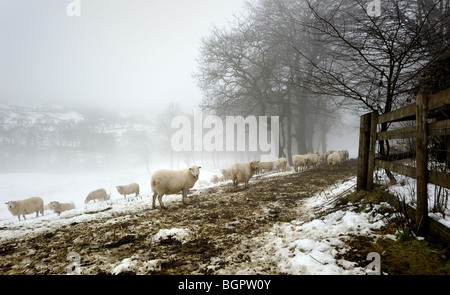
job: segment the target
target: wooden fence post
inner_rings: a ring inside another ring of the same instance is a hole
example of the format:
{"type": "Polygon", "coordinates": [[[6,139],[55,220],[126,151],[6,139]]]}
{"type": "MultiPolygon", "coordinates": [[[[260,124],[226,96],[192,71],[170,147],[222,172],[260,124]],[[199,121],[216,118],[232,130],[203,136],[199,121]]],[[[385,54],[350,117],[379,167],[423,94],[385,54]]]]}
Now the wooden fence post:
{"type": "Polygon", "coordinates": [[[359,147],[358,154],[358,159],[357,180],[357,190],[367,190],[368,163],[369,151],[370,124],[371,113],[361,116],[360,123],[359,147]]]}
{"type": "Polygon", "coordinates": [[[374,187],[373,176],[374,169],[375,165],[375,156],[376,144],[377,140],[376,140],[378,120],[378,112],[375,111],[370,114],[370,119],[369,142],[368,160],[367,175],[367,189],[368,191],[372,191],[374,187]]]}
{"type": "Polygon", "coordinates": [[[427,120],[428,100],[426,94],[419,94],[416,98],[416,179],[417,201],[416,221],[418,234],[425,234],[427,230],[428,207],[427,184],[427,120]]]}

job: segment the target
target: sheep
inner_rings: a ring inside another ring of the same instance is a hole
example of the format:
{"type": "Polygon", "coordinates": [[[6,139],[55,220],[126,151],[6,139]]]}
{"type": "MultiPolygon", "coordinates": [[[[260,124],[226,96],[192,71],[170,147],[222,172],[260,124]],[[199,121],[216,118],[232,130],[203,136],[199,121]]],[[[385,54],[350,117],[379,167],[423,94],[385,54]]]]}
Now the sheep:
{"type": "Polygon", "coordinates": [[[187,169],[175,170],[159,170],[154,173],[151,178],[151,188],[154,194],[153,193],[152,209],[155,209],[155,201],[157,196],[161,209],[166,209],[162,201],[162,197],[166,194],[175,194],[181,191],[182,195],[182,203],[186,204],[185,198],[186,199],[188,190],[194,186],[198,179],[200,173],[199,169],[202,167],[198,166],[193,166],[187,169]]]}
{"type": "Polygon", "coordinates": [[[275,166],[278,171],[286,171],[287,167],[287,159],[283,157],[282,158],[278,158],[275,162],[275,166]]]}
{"type": "Polygon", "coordinates": [[[211,179],[210,180],[211,183],[216,184],[220,181],[219,177],[217,175],[213,175],[211,179]]]}
{"type": "Polygon", "coordinates": [[[123,195],[125,199],[127,194],[128,195],[135,193],[136,198],[139,194],[139,185],[136,183],[131,183],[133,184],[115,186],[120,195],[123,195]]]}
{"type": "Polygon", "coordinates": [[[252,161],[254,162],[246,163],[238,163],[231,166],[231,180],[233,181],[234,189],[236,192],[239,182],[244,182],[245,186],[245,188],[248,188],[248,183],[250,179],[258,168],[259,162],[260,161],[252,161]]]}
{"type": "Polygon", "coordinates": [[[298,172],[298,168],[301,167],[302,171],[304,166],[305,168],[306,164],[306,156],[304,155],[295,155],[292,157],[292,161],[294,168],[295,171],[298,172]]]}
{"type": "Polygon", "coordinates": [[[311,167],[311,166],[313,167],[318,164],[319,160],[319,155],[316,151],[316,153],[310,153],[306,155],[306,164],[307,168],[311,167]]]}
{"type": "Polygon", "coordinates": [[[327,158],[330,153],[328,152],[324,153],[322,153],[319,157],[319,163],[325,163],[327,162],[327,158]]]}
{"type": "Polygon", "coordinates": [[[49,203],[50,207],[54,212],[58,214],[58,217],[61,213],[62,212],[70,210],[75,209],[75,205],[72,203],[62,203],[55,201],[53,201],[49,203]]]}
{"type": "Polygon", "coordinates": [[[89,193],[85,200],[85,204],[89,203],[89,201],[94,200],[95,203],[97,199],[98,200],[100,201],[109,200],[110,198],[110,194],[107,194],[105,189],[101,188],[103,189],[98,189],[93,191],[89,193]]]}
{"type": "Polygon", "coordinates": [[[42,198],[38,197],[32,197],[24,200],[14,201],[5,202],[8,207],[8,209],[12,214],[14,216],[18,216],[19,221],[21,220],[20,216],[21,214],[26,221],[26,214],[31,214],[36,211],[36,217],[38,217],[39,213],[39,211],[43,217],[44,213],[44,202],[42,198]]]}
{"type": "Polygon", "coordinates": [[[227,168],[225,169],[221,169],[221,172],[223,176],[224,180],[230,180],[231,178],[231,168],[227,168]]]}
{"type": "Polygon", "coordinates": [[[341,155],[342,161],[347,160],[349,158],[349,154],[348,150],[342,150],[340,151],[341,155]]]}
{"type": "Polygon", "coordinates": [[[342,162],[342,157],[340,153],[338,152],[334,152],[328,156],[327,159],[327,164],[330,166],[331,170],[335,170],[333,169],[342,162]]]}
{"type": "Polygon", "coordinates": [[[262,170],[264,170],[264,172],[268,172],[273,170],[273,164],[275,163],[271,162],[260,162],[258,165],[258,173],[261,173],[262,170]]]}

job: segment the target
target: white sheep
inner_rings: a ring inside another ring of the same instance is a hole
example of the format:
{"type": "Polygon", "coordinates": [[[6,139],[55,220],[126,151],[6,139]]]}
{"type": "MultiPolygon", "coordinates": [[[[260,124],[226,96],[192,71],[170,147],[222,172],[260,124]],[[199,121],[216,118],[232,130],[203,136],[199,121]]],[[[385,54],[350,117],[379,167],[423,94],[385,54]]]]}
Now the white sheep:
{"type": "Polygon", "coordinates": [[[175,170],[159,170],[154,173],[151,178],[151,186],[153,193],[152,209],[155,209],[155,201],[157,196],[161,208],[164,209],[165,207],[162,201],[162,197],[166,194],[175,194],[181,191],[182,195],[182,203],[185,204],[188,190],[194,186],[198,179],[200,173],[199,169],[202,168],[199,166],[193,166],[187,169],[175,170]]]}
{"type": "Polygon", "coordinates": [[[131,183],[133,184],[115,186],[120,195],[123,195],[125,199],[127,194],[128,195],[129,195],[134,193],[136,197],[139,195],[139,184],[135,183],[131,183]]]}
{"type": "Polygon", "coordinates": [[[304,155],[295,155],[292,157],[292,161],[294,168],[295,171],[298,172],[298,168],[300,167],[302,171],[304,166],[305,168],[306,164],[306,156],[304,155]]]}
{"type": "Polygon", "coordinates": [[[225,169],[221,169],[221,172],[223,176],[224,180],[230,180],[231,178],[231,168],[227,168],[225,169]]]}
{"type": "Polygon", "coordinates": [[[275,162],[275,166],[278,171],[286,171],[287,167],[287,159],[283,157],[282,158],[278,158],[275,162]]]}
{"type": "Polygon", "coordinates": [[[258,167],[258,173],[261,173],[264,169],[264,172],[268,172],[273,170],[273,167],[274,163],[272,162],[259,162],[258,167]]]}
{"type": "Polygon", "coordinates": [[[54,212],[58,214],[58,217],[61,213],[62,212],[70,210],[75,209],[75,205],[72,203],[61,203],[57,201],[53,201],[49,203],[50,207],[54,212]]]}
{"type": "Polygon", "coordinates": [[[339,165],[342,161],[342,157],[340,152],[332,152],[327,158],[327,163],[330,167],[332,171],[333,170],[338,167],[336,166],[339,165]]]}
{"type": "Polygon", "coordinates": [[[342,150],[340,151],[341,155],[342,161],[344,161],[348,159],[349,159],[349,154],[348,150],[342,150]]]}
{"type": "Polygon", "coordinates": [[[85,204],[89,203],[89,201],[94,200],[95,203],[96,201],[97,200],[102,201],[109,200],[110,198],[110,194],[107,194],[105,189],[101,188],[103,189],[98,189],[93,191],[89,193],[85,200],[85,204]]]}
{"type": "Polygon", "coordinates": [[[319,159],[319,163],[327,163],[327,158],[330,153],[329,152],[325,152],[325,153],[320,154],[319,159]]]}
{"type": "Polygon", "coordinates": [[[213,175],[213,178],[212,176],[210,182],[215,184],[219,182],[220,180],[218,176],[217,175],[213,175]]]}
{"type": "Polygon", "coordinates": [[[21,220],[20,216],[21,214],[26,221],[26,214],[31,214],[35,212],[36,212],[36,217],[38,217],[39,213],[39,211],[43,217],[44,213],[44,203],[42,198],[38,197],[32,197],[24,200],[12,201],[6,202],[8,209],[12,214],[14,216],[18,216],[19,221],[21,220]]]}
{"type": "Polygon", "coordinates": [[[238,163],[231,166],[231,180],[233,181],[234,189],[236,192],[239,182],[244,182],[245,186],[245,188],[248,188],[248,183],[250,179],[258,168],[259,162],[260,161],[252,161],[254,162],[246,163],[238,163]]]}
{"type": "Polygon", "coordinates": [[[316,151],[316,153],[308,153],[306,156],[306,164],[307,168],[313,167],[319,163],[319,155],[316,151]]]}

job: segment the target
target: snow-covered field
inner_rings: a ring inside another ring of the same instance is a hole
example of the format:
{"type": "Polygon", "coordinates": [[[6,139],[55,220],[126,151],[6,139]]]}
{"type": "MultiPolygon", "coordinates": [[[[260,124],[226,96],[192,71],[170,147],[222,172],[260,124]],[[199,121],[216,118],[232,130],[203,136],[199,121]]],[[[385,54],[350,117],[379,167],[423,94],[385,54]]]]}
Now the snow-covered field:
{"type": "MultiPolygon", "coordinates": [[[[100,206],[105,206],[105,204],[95,204],[91,201],[87,206],[84,202],[89,192],[103,187],[107,192],[111,194],[111,202],[119,206],[123,203],[127,204],[128,202],[122,202],[125,198],[119,194],[116,189],[116,185],[123,185],[135,182],[139,184],[140,188],[140,193],[144,198],[151,196],[150,177],[145,168],[135,169],[109,171],[59,174],[43,173],[19,173],[1,174],[0,181],[0,227],[5,224],[18,222],[18,217],[11,214],[8,210],[5,202],[25,199],[30,197],[37,196],[43,198],[45,205],[53,201],[75,203],[76,209],[70,214],[80,214],[85,211],[94,210],[100,206]]],[[[210,185],[209,181],[214,174],[219,174],[220,171],[205,171],[203,170],[197,183],[194,188],[210,185]]],[[[46,220],[54,218],[54,214],[52,210],[46,210],[42,219],[46,220]]],[[[35,218],[35,214],[26,215],[27,221],[24,223],[32,223],[35,218]]],[[[65,215],[70,213],[68,212],[62,214],[65,215]]],[[[133,194],[130,199],[134,199],[133,194]]],[[[145,202],[152,202],[148,200],[145,202]]]]}
{"type": "MultiPolygon", "coordinates": [[[[357,183],[355,177],[323,189],[320,193],[303,200],[299,210],[298,218],[289,222],[276,222],[268,232],[253,237],[241,245],[235,245],[252,249],[248,253],[251,262],[245,262],[218,269],[217,274],[256,274],[269,264],[276,265],[279,272],[289,274],[364,274],[368,271],[362,267],[338,257],[349,249],[345,242],[351,235],[360,235],[367,236],[376,240],[377,236],[372,232],[385,225],[386,218],[376,213],[377,205],[370,211],[358,212],[338,210],[329,214],[319,214],[333,207],[336,199],[344,192],[351,192],[357,183]]],[[[137,169],[126,171],[111,171],[100,173],[60,174],[4,174],[0,181],[0,197],[2,202],[26,198],[32,196],[41,196],[47,205],[50,201],[73,202],[77,208],[63,213],[59,216],[50,210],[46,211],[44,217],[28,215],[26,221],[20,221],[7,210],[6,205],[0,206],[0,241],[21,237],[29,233],[46,232],[75,223],[86,222],[90,220],[111,217],[107,222],[115,222],[133,212],[151,207],[150,179],[146,171],[137,169]],[[103,186],[111,195],[111,200],[107,202],[84,204],[84,199],[88,192],[103,186]],[[117,193],[115,186],[137,181],[141,187],[141,197],[129,197],[125,199],[117,193]]],[[[133,256],[111,263],[110,272],[116,274],[124,271],[143,272],[159,267],[159,260],[141,261],[133,256]]],[[[182,242],[190,241],[195,234],[186,228],[173,227],[162,229],[153,236],[154,242],[169,236],[182,242]]],[[[221,184],[213,185],[208,180],[219,171],[202,170],[200,178],[194,189],[199,190],[212,188],[221,184]]],[[[180,195],[165,196],[164,203],[169,206],[173,202],[180,203],[180,195]]],[[[295,172],[282,172],[257,176],[262,179],[286,175],[295,172]]],[[[389,188],[393,191],[406,193],[408,186],[404,184],[389,188]]]]}

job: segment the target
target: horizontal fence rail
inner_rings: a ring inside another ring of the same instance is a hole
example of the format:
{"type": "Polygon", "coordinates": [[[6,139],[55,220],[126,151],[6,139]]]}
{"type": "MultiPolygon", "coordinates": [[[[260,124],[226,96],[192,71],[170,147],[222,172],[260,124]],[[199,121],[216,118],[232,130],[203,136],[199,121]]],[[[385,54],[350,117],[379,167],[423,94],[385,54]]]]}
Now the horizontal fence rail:
{"type": "Polygon", "coordinates": [[[450,88],[430,97],[424,94],[417,95],[416,102],[388,113],[380,115],[376,112],[369,113],[361,117],[358,162],[358,173],[357,190],[373,190],[373,173],[375,168],[380,168],[416,179],[417,206],[415,222],[419,233],[425,231],[428,226],[428,208],[427,183],[433,184],[450,189],[449,161],[450,157],[449,145],[450,139],[450,123],[448,107],[450,106],[450,88]],[[444,172],[428,168],[432,163],[428,163],[428,153],[432,152],[427,144],[430,136],[436,136],[444,138],[447,146],[444,172]],[[411,139],[415,140],[414,151],[403,152],[386,157],[379,155],[376,159],[376,146],[379,141],[397,140],[398,139],[411,139]],[[389,123],[412,121],[411,126],[403,127],[383,132],[377,132],[378,124],[389,123]],[[442,107],[445,114],[444,119],[439,119],[434,112],[442,107]],[[398,160],[416,157],[414,162],[406,165],[398,160]]]}

